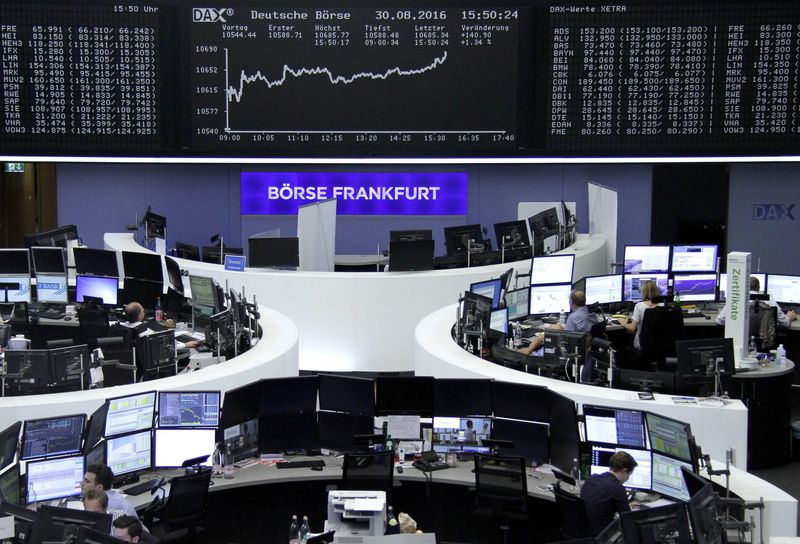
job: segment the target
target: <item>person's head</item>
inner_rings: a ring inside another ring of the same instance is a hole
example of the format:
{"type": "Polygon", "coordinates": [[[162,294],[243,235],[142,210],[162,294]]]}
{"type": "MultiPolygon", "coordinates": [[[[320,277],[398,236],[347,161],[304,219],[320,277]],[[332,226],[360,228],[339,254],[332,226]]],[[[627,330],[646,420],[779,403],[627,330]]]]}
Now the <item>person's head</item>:
{"type": "Polygon", "coordinates": [[[641,295],[643,301],[650,301],[656,297],[661,296],[661,292],[656,282],[654,281],[648,281],[643,283],[640,287],[640,291],[641,295]]]}
{"type": "Polygon", "coordinates": [[[133,516],[127,515],[122,515],[114,520],[112,524],[112,535],[126,542],[136,543],[139,542],[142,535],[143,529],[141,522],[133,516]]]}
{"type": "Polygon", "coordinates": [[[80,484],[82,493],[86,493],[89,489],[99,489],[106,491],[112,488],[114,477],[113,471],[106,464],[91,464],[87,466],[83,479],[80,484]]]}
{"type": "Polygon", "coordinates": [[[473,421],[471,420],[467,420],[466,424],[467,428],[472,429],[473,427],[473,421]]]}
{"type": "Polygon", "coordinates": [[[750,276],[749,285],[749,289],[751,293],[754,292],[760,292],[761,287],[760,286],[760,282],[758,278],[754,276],[750,276]]]}
{"type": "Polygon", "coordinates": [[[571,290],[570,297],[570,306],[573,311],[581,307],[585,306],[586,300],[585,292],[581,290],[571,290]]]}
{"type": "Polygon", "coordinates": [[[124,309],[126,320],[131,323],[140,322],[144,320],[145,316],[145,312],[143,307],[140,303],[136,302],[131,302],[126,305],[124,309]]]}
{"type": "Polygon", "coordinates": [[[83,494],[83,502],[84,510],[91,512],[107,513],[108,503],[108,495],[101,489],[94,488],[87,491],[83,494]]]}
{"type": "Polygon", "coordinates": [[[629,479],[637,464],[634,458],[628,453],[624,451],[620,451],[613,454],[610,459],[610,471],[616,476],[619,481],[623,484],[629,479]]]}

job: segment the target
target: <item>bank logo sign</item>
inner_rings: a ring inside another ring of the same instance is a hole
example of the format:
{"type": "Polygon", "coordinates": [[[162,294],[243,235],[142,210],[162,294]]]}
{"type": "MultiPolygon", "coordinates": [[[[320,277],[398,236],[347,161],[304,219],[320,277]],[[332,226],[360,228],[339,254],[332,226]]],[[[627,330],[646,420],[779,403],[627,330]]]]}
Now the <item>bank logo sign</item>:
{"type": "Polygon", "coordinates": [[[241,172],[241,215],[294,215],[302,205],[333,198],[337,199],[337,214],[342,215],[467,215],[467,174],[463,172],[364,173],[357,172],[241,172]]]}
{"type": "Polygon", "coordinates": [[[769,204],[754,204],[752,219],[762,221],[795,220],[795,204],[767,203],[769,204]]]}

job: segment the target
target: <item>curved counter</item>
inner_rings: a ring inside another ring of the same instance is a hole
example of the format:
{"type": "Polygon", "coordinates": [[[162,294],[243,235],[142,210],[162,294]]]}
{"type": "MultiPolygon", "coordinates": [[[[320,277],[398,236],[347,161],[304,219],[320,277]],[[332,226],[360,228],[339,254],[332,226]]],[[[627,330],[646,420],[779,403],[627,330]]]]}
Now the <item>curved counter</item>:
{"type": "Polygon", "coordinates": [[[517,383],[544,386],[581,404],[596,404],[650,411],[691,424],[693,433],[704,452],[718,459],[726,459],[726,449],[733,448],[735,452],[735,466],[746,470],[748,413],[746,408],[739,400],[722,407],[710,406],[699,404],[675,404],[670,395],[655,394],[655,400],[647,401],[640,400],[636,392],[626,391],[555,380],[510,369],[479,358],[460,348],[450,336],[457,305],[453,304],[424,317],[415,330],[415,371],[417,375],[432,376],[439,378],[486,378],[517,383]]]}
{"type": "Polygon", "coordinates": [[[0,398],[0,428],[5,428],[16,421],[80,413],[90,414],[103,403],[105,399],[155,390],[195,390],[204,389],[226,391],[265,378],[298,376],[298,335],[296,326],[285,316],[273,310],[260,306],[259,310],[261,315],[260,323],[263,329],[263,335],[259,342],[245,353],[233,359],[192,372],[162,379],[120,386],[82,391],[0,398]]]}
{"type": "MultiPolygon", "coordinates": [[[[511,267],[520,273],[529,273],[530,260],[481,267],[415,272],[318,272],[284,271],[247,268],[245,272],[228,272],[220,265],[175,258],[181,268],[192,274],[210,276],[224,286],[226,281],[237,290],[243,288],[247,297],[256,296],[258,301],[285,314],[297,325],[301,339],[299,361],[300,369],[326,371],[410,371],[414,369],[413,329],[429,313],[455,301],[472,283],[498,277],[511,267]]],[[[593,269],[605,260],[605,237],[601,235],[579,235],[578,241],[562,253],[576,253],[575,274],[604,274],[608,268],[593,269]]],[[[104,237],[105,248],[110,250],[150,252],[135,242],[132,233],[107,233],[104,237]]]]}

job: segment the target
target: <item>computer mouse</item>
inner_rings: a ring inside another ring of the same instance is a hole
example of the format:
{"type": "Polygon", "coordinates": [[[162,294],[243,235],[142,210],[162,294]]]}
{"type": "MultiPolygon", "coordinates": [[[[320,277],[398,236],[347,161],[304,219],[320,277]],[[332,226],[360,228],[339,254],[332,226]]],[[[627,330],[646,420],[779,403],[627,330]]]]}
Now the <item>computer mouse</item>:
{"type": "Polygon", "coordinates": [[[64,317],[64,321],[71,321],[72,319],[72,317],[66,316],[68,317],[64,317]]]}
{"type": "Polygon", "coordinates": [[[401,466],[397,466],[397,472],[399,473],[403,473],[403,467],[401,466]]]}
{"type": "Polygon", "coordinates": [[[313,466],[309,468],[314,471],[322,471],[323,469],[323,467],[321,466],[313,466]]]}
{"type": "Polygon", "coordinates": [[[711,316],[707,315],[704,316],[706,320],[710,320],[711,318],[711,316]]]}

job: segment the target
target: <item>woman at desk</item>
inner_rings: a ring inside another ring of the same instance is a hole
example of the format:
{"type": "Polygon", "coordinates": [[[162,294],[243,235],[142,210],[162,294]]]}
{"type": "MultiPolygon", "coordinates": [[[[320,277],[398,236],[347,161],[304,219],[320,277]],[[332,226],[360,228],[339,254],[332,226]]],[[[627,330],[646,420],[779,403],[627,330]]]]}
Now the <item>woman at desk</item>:
{"type": "Polygon", "coordinates": [[[620,318],[620,323],[630,334],[635,334],[634,341],[634,346],[637,350],[641,350],[640,337],[638,327],[643,318],[645,310],[658,306],[651,301],[662,294],[655,281],[647,281],[640,285],[640,292],[642,296],[642,300],[635,305],[632,316],[623,323],[620,318]]]}

